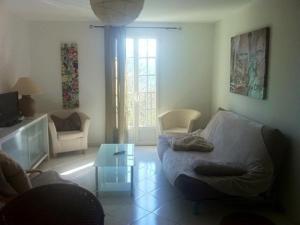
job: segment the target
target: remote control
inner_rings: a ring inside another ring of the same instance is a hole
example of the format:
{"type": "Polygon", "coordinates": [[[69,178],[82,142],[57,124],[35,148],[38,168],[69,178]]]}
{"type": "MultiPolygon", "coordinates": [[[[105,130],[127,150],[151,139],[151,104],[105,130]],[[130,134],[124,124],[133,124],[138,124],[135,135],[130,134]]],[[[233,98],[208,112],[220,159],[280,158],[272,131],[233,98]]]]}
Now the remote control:
{"type": "Polygon", "coordinates": [[[115,152],[114,155],[120,155],[125,153],[125,151],[118,151],[120,152],[115,152]]]}

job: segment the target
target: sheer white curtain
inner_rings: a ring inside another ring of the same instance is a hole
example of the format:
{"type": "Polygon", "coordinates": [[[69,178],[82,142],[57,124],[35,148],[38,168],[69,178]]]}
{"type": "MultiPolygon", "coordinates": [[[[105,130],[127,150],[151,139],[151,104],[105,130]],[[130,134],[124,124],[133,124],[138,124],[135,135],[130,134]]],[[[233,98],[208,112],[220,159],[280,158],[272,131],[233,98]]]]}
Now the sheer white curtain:
{"type": "Polygon", "coordinates": [[[126,111],[126,95],[125,74],[126,52],[126,31],[124,27],[105,27],[105,74],[106,96],[106,143],[122,143],[127,142],[128,136],[127,132],[126,111]]]}

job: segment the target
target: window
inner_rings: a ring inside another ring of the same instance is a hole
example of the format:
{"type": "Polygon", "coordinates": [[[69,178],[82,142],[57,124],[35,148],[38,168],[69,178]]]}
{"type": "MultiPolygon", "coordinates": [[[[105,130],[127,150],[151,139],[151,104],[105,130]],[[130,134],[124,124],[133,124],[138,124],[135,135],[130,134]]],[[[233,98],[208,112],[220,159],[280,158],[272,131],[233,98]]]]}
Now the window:
{"type": "Polygon", "coordinates": [[[156,89],[157,67],[157,43],[156,39],[143,39],[145,38],[138,39],[128,38],[126,41],[126,73],[128,117],[128,127],[156,127],[156,89]]]}

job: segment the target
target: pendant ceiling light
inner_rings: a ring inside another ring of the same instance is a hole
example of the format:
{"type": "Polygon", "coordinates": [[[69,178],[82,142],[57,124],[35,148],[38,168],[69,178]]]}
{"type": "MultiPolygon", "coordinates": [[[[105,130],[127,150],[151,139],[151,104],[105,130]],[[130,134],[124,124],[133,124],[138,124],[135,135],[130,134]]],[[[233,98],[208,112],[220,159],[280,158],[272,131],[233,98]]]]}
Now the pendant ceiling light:
{"type": "Polygon", "coordinates": [[[92,10],[93,10],[95,14],[104,24],[104,25],[113,26],[122,26],[127,25],[135,20],[139,15],[142,9],[144,4],[144,0],[90,0],[92,10]]]}

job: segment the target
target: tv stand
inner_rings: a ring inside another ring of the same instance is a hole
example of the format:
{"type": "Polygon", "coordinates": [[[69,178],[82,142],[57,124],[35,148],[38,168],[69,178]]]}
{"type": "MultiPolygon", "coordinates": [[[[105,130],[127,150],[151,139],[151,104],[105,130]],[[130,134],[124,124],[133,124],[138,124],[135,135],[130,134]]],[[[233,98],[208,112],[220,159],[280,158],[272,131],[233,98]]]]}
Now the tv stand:
{"type": "Polygon", "coordinates": [[[0,128],[4,128],[13,126],[23,121],[17,118],[15,119],[14,119],[3,122],[0,123],[0,128]]]}
{"type": "Polygon", "coordinates": [[[22,166],[24,170],[35,168],[44,160],[49,157],[49,150],[48,127],[48,119],[47,114],[40,114],[30,118],[26,118],[17,124],[10,127],[0,128],[0,148],[18,162],[22,166]]]}

